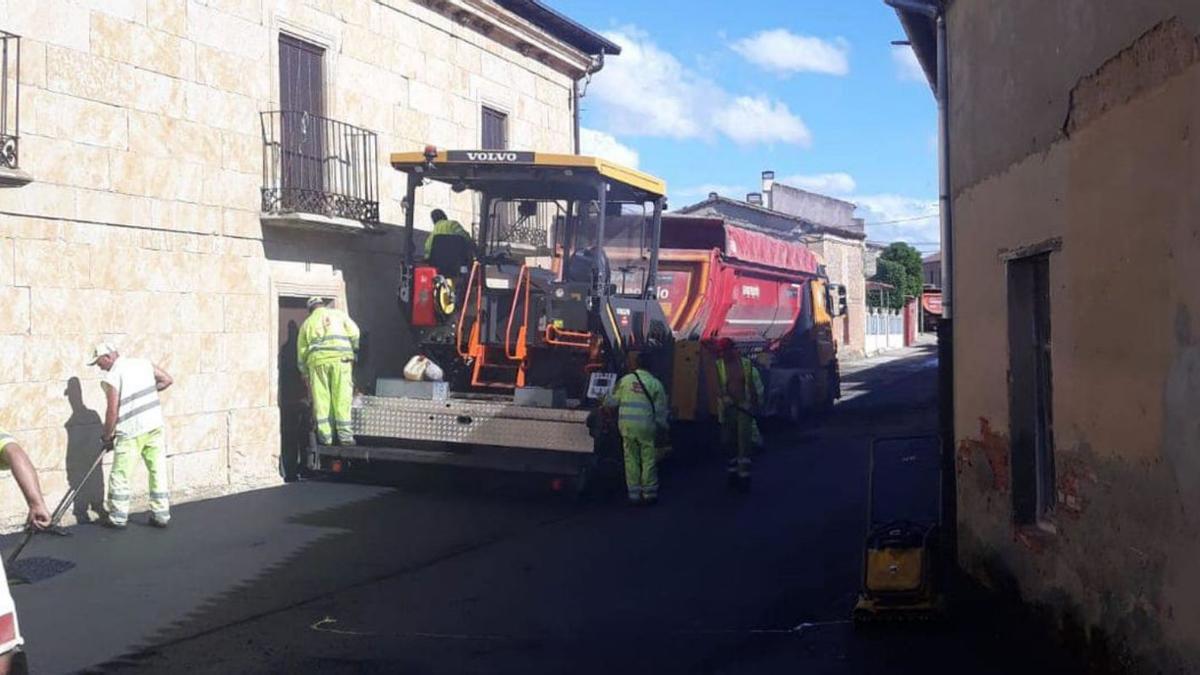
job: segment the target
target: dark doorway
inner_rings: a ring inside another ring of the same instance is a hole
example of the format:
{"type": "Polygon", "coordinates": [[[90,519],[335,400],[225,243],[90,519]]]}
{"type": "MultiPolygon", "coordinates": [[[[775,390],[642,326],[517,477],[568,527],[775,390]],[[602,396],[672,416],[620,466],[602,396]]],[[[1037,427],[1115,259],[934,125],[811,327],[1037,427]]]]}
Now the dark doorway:
{"type": "Polygon", "coordinates": [[[324,49],[320,47],[286,35],[280,35],[279,44],[280,68],[281,136],[281,170],[283,207],[289,211],[320,212],[314,205],[324,192],[325,123],[323,94],[324,90],[323,69],[324,49]]]}
{"type": "Polygon", "coordinates": [[[1008,267],[1008,326],[1010,359],[1009,390],[1012,477],[1014,516],[1017,523],[1034,524],[1051,512],[1055,502],[1052,411],[1051,332],[1049,269],[1049,253],[1010,261],[1008,267]]]}
{"type": "Polygon", "coordinates": [[[281,462],[285,480],[291,481],[297,479],[301,466],[302,450],[307,442],[308,394],[298,368],[297,342],[300,327],[308,315],[305,298],[291,297],[279,297],[278,405],[280,413],[281,447],[281,462]]]}

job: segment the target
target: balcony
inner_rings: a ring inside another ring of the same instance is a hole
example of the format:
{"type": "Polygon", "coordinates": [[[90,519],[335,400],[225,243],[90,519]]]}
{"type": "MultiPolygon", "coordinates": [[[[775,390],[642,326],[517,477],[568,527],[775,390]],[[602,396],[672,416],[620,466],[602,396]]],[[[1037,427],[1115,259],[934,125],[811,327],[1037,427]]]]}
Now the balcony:
{"type": "Polygon", "coordinates": [[[0,30],[0,69],[2,77],[0,81],[0,187],[19,187],[30,182],[32,178],[19,167],[20,112],[20,36],[0,30]]]}
{"type": "Polygon", "coordinates": [[[262,218],[264,224],[343,232],[375,229],[379,224],[379,192],[377,135],[371,131],[302,111],[272,111],[261,113],[264,152],[263,157],[262,218]]]}

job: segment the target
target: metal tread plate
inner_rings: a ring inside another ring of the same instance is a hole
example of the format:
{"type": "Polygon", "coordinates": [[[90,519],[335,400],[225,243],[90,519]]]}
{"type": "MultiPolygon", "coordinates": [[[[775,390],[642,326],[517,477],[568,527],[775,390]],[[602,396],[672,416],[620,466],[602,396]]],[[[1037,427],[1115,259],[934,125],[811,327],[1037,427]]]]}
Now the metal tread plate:
{"type": "Polygon", "coordinates": [[[435,400],[395,397],[362,396],[358,398],[362,409],[373,408],[430,414],[477,415],[499,418],[567,422],[573,423],[586,421],[588,410],[575,410],[556,408],[544,408],[516,405],[510,400],[450,398],[443,400],[435,400]]]}
{"type": "Polygon", "coordinates": [[[370,437],[546,450],[576,453],[592,453],[594,444],[586,425],[587,411],[523,407],[503,402],[454,399],[438,401],[376,397],[362,397],[353,411],[355,434],[370,437]]]}

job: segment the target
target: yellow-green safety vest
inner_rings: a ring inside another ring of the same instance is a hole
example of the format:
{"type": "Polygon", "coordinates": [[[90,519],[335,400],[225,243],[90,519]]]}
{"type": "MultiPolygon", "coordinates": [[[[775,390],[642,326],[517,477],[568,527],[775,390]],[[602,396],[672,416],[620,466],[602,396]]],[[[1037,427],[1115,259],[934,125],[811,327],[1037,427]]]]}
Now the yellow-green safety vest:
{"type": "Polygon", "coordinates": [[[622,377],[604,403],[605,407],[618,407],[618,428],[622,436],[653,440],[656,433],[656,427],[668,428],[668,402],[665,389],[661,382],[645,369],[638,369],[636,378],[632,372],[622,377]]]}
{"type": "Polygon", "coordinates": [[[462,237],[468,241],[472,240],[471,234],[464,229],[459,222],[449,219],[443,219],[434,224],[429,236],[426,238],[424,246],[426,259],[431,255],[433,241],[435,237],[445,235],[454,235],[462,237]]]}
{"type": "MultiPolygon", "coordinates": [[[[758,371],[750,359],[740,356],[746,388],[743,403],[744,408],[751,409],[752,402],[756,402],[761,405],[764,394],[764,386],[758,371]]],[[[724,358],[719,357],[716,361],[716,367],[718,379],[719,394],[723,399],[727,394],[727,376],[724,358]]],[[[723,422],[725,415],[725,405],[720,405],[718,411],[719,421],[723,422]]]]}
{"type": "Polygon", "coordinates": [[[335,361],[352,360],[359,347],[360,330],[350,317],[339,310],[326,307],[320,307],[313,311],[300,328],[297,344],[298,367],[302,374],[307,375],[311,367],[335,361]]]}

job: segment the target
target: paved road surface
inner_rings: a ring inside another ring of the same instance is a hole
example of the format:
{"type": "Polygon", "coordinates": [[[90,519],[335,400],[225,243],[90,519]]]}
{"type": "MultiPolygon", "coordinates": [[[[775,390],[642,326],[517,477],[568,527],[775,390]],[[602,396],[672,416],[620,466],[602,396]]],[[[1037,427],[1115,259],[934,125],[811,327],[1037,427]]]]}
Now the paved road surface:
{"type": "Polygon", "coordinates": [[[653,509],[629,509],[614,495],[578,504],[527,478],[421,469],[392,487],[310,482],[180,506],[168,532],[137,525],[122,533],[84,525],[70,538],[39,538],[27,555],[74,563],[73,569],[14,590],[35,672],[56,673],[92,668],[98,672],[699,673],[1007,672],[1069,666],[1017,628],[979,608],[948,626],[857,631],[847,620],[858,585],[865,504],[866,451],[872,435],[931,431],[935,424],[934,352],[927,348],[847,368],[847,397],[821,425],[776,432],[757,464],[752,495],[728,493],[718,457],[681,458],[663,469],[663,502],[653,509]]]}

